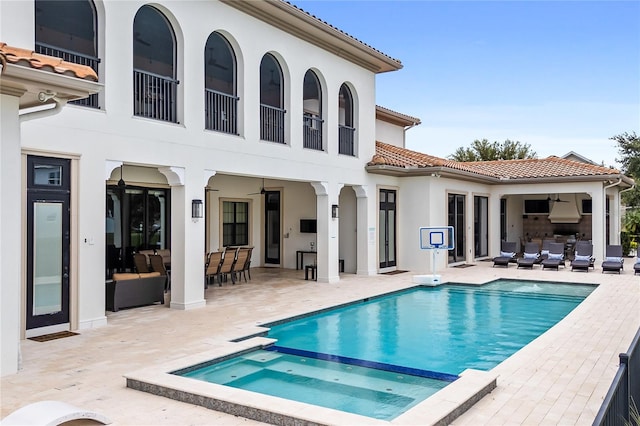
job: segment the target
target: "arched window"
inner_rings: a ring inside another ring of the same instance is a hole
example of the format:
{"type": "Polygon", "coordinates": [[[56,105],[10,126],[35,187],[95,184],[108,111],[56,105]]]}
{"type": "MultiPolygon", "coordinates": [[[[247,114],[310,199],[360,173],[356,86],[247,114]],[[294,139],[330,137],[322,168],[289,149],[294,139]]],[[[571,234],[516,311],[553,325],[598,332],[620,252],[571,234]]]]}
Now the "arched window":
{"type": "Polygon", "coordinates": [[[133,29],[134,79],[134,115],[165,121],[176,122],[177,118],[176,109],[177,83],[176,76],[176,45],[174,32],[170,24],[164,15],[152,6],[143,6],[138,11],[134,19],[133,29]]]}
{"type": "Polygon", "coordinates": [[[346,84],[342,84],[339,93],[339,153],[353,156],[355,151],[354,148],[354,136],[355,130],[354,125],[353,102],[353,98],[350,90],[346,84]]]}
{"type": "Polygon", "coordinates": [[[283,101],[283,80],[282,71],[278,62],[272,54],[265,54],[260,65],[260,92],[261,126],[261,140],[284,143],[284,129],[285,113],[283,101]]]}
{"type": "MultiPolygon", "coordinates": [[[[38,53],[61,58],[66,61],[91,67],[97,74],[99,64],[97,40],[97,17],[94,3],[88,0],[54,1],[35,0],[35,51],[38,53]]],[[[96,94],[84,99],[72,103],[98,108],[98,95],[96,94]]]]}
{"type": "Polygon", "coordinates": [[[323,150],[322,137],[322,96],[320,83],[316,75],[313,71],[309,70],[305,73],[303,87],[303,147],[318,150],[323,150]]]}
{"type": "Polygon", "coordinates": [[[236,60],[234,52],[228,41],[221,34],[214,32],[209,37],[205,46],[204,58],[205,72],[205,125],[207,129],[233,134],[237,134],[237,107],[238,99],[236,95],[236,60]]]}

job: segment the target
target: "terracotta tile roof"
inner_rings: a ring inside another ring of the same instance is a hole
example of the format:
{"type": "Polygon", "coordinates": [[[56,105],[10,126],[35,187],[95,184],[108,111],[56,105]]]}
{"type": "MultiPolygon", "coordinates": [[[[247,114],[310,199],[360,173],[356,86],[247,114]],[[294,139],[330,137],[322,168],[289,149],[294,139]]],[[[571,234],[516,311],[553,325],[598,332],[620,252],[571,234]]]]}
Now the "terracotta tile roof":
{"type": "Polygon", "coordinates": [[[54,73],[97,82],[98,77],[94,70],[90,67],[65,61],[59,58],[49,56],[36,53],[30,50],[9,46],[5,42],[0,42],[0,55],[3,63],[11,64],[33,68],[54,73]]]}
{"type": "Polygon", "coordinates": [[[618,170],[552,156],[542,159],[508,160],[472,162],[458,162],[429,155],[380,142],[376,142],[376,152],[368,164],[370,166],[378,166],[383,165],[407,169],[412,168],[419,168],[438,167],[462,171],[478,175],[501,179],[528,179],[561,177],[608,176],[621,173],[618,170]]]}

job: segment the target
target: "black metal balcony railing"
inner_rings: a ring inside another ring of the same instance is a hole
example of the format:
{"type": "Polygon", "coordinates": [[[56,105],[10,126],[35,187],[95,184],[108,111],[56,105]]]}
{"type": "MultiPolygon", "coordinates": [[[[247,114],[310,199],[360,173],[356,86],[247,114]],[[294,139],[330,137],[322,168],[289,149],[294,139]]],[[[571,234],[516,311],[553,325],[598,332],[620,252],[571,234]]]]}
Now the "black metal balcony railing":
{"type": "Polygon", "coordinates": [[[232,134],[237,134],[237,106],[239,98],[235,96],[209,89],[205,89],[205,129],[212,130],[232,134]]]}
{"type": "Polygon", "coordinates": [[[284,138],[284,124],[286,111],[283,109],[270,106],[264,104],[260,104],[260,118],[261,132],[260,136],[262,140],[280,143],[285,143],[284,138]]]}
{"type": "Polygon", "coordinates": [[[354,156],[355,155],[354,148],[354,140],[355,128],[339,125],[339,154],[354,156]]]}
{"type": "Polygon", "coordinates": [[[177,122],[176,103],[178,81],[174,79],[134,69],[134,115],[159,120],[176,123],[177,122]]]}
{"type": "Polygon", "coordinates": [[[322,137],[322,127],[323,121],[320,117],[307,115],[303,115],[303,147],[316,150],[323,150],[322,137]]]}
{"type": "MultiPolygon", "coordinates": [[[[35,43],[35,49],[36,53],[42,54],[59,58],[72,63],[88,66],[98,73],[98,64],[101,62],[99,58],[86,55],[57,47],[43,43],[35,43]]],[[[98,99],[98,94],[93,94],[87,98],[69,102],[76,105],[86,106],[93,108],[99,108],[98,99]]]]}

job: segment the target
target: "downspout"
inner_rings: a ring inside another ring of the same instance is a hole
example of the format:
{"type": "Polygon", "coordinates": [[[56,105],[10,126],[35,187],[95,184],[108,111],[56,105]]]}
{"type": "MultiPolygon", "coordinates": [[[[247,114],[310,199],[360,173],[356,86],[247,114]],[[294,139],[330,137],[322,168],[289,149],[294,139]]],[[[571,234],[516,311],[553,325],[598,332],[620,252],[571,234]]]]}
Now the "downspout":
{"type": "Polygon", "coordinates": [[[406,148],[406,132],[412,128],[417,126],[417,125],[421,123],[415,123],[415,122],[408,126],[405,126],[403,130],[403,147],[406,148]]]}
{"type": "Polygon", "coordinates": [[[55,104],[53,108],[51,108],[29,112],[24,113],[19,115],[19,122],[21,123],[32,120],[46,117],[57,114],[61,111],[63,107],[67,104],[68,100],[58,98],[57,93],[45,92],[40,92],[38,95],[38,100],[43,103],[49,100],[54,100],[55,104]]]}

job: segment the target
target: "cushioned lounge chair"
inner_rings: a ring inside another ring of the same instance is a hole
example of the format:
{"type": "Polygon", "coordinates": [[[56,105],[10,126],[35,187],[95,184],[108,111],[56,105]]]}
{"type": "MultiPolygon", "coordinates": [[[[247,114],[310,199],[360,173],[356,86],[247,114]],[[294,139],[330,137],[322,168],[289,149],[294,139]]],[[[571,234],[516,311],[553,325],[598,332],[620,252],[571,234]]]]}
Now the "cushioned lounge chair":
{"type": "Polygon", "coordinates": [[[508,268],[509,263],[516,262],[516,242],[501,241],[501,249],[500,256],[493,258],[494,266],[498,265],[499,266],[504,266],[508,268]]]}
{"type": "Polygon", "coordinates": [[[637,250],[637,255],[636,260],[634,266],[634,275],[636,274],[640,274],[640,248],[635,250],[637,250]]]}
{"type": "Polygon", "coordinates": [[[602,273],[607,272],[616,272],[620,274],[623,267],[624,262],[622,246],[620,245],[607,245],[605,252],[605,259],[602,263],[602,273]]]}
{"type": "Polygon", "coordinates": [[[517,259],[518,268],[526,268],[533,269],[534,264],[539,264],[542,260],[540,256],[538,243],[534,242],[525,243],[523,255],[522,257],[517,259]]]}
{"type": "Polygon", "coordinates": [[[246,283],[247,281],[245,270],[245,265],[247,261],[248,257],[250,253],[250,249],[246,247],[240,247],[238,250],[236,260],[232,269],[231,274],[236,278],[240,281],[243,275],[246,283]]]}
{"type": "Polygon", "coordinates": [[[549,243],[549,253],[546,259],[543,260],[541,264],[543,269],[553,269],[558,270],[560,265],[564,266],[564,243],[549,243]]]}
{"type": "Polygon", "coordinates": [[[571,262],[571,270],[583,270],[588,272],[589,268],[593,266],[594,259],[592,255],[593,253],[593,247],[591,243],[587,242],[576,242],[576,248],[574,258],[571,262]]]}
{"type": "Polygon", "coordinates": [[[541,255],[541,260],[544,260],[548,258],[549,251],[550,247],[550,244],[554,243],[557,241],[550,239],[543,239],[542,241],[542,245],[540,253],[541,255]]]}

